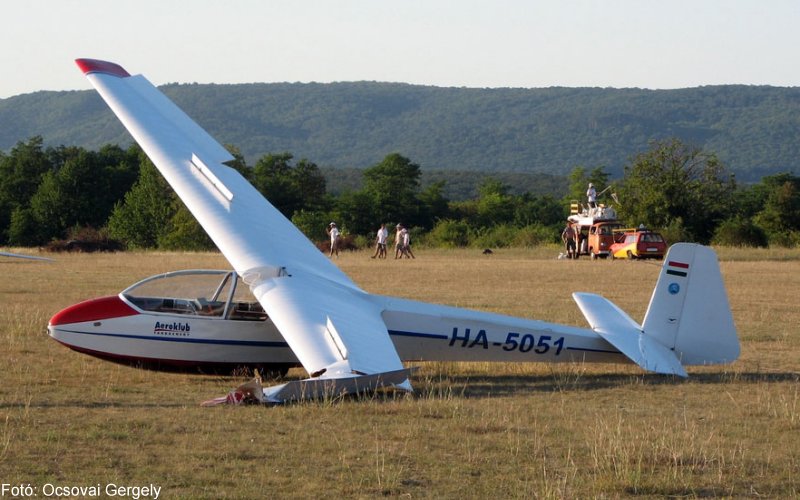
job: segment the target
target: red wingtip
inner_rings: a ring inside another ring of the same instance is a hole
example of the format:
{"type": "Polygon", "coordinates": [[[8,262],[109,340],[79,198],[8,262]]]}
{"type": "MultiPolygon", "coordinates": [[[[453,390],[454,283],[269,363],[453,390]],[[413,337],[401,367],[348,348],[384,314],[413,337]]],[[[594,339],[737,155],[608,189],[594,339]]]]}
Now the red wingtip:
{"type": "Polygon", "coordinates": [[[86,74],[97,72],[111,75],[119,77],[129,77],[130,75],[126,70],[117,64],[111,62],[94,59],[80,58],[75,61],[79,68],[86,74]]]}

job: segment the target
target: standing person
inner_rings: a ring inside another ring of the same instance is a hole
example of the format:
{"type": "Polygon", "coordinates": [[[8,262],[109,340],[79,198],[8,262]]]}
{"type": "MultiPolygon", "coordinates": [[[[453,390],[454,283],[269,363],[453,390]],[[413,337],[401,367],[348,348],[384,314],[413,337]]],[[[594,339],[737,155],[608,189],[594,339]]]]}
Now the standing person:
{"type": "Polygon", "coordinates": [[[407,258],[409,257],[415,259],[415,257],[411,249],[410,237],[410,233],[407,228],[403,228],[402,232],[403,242],[402,252],[407,258]]]}
{"type": "Polygon", "coordinates": [[[584,234],[580,225],[576,224],[574,230],[575,228],[575,239],[576,245],[574,257],[575,259],[579,258],[581,254],[585,252],[588,253],[588,249],[584,249],[584,245],[586,242],[587,235],[584,234]]]}
{"type": "Polygon", "coordinates": [[[396,228],[396,232],[394,241],[395,247],[395,259],[401,258],[402,254],[403,242],[403,237],[402,232],[403,228],[402,224],[397,224],[396,228]]]}
{"type": "Polygon", "coordinates": [[[597,198],[595,187],[594,189],[593,183],[589,183],[587,193],[586,192],[589,207],[592,209],[596,208],[597,204],[596,203],[596,196],[597,198]]]}
{"type": "Polygon", "coordinates": [[[380,227],[377,232],[376,241],[376,245],[375,254],[371,258],[376,258],[376,257],[385,259],[387,255],[386,245],[388,237],[388,231],[385,226],[384,222],[380,227]]]}
{"type": "Polygon", "coordinates": [[[565,250],[567,258],[575,258],[575,247],[576,243],[575,238],[575,231],[571,222],[567,222],[566,226],[562,232],[561,238],[565,245],[565,250]]]}
{"type": "Polygon", "coordinates": [[[340,233],[337,227],[335,222],[331,222],[326,230],[327,233],[330,237],[330,242],[331,246],[330,251],[330,257],[333,257],[335,251],[335,253],[338,258],[339,252],[339,243],[340,233]]]}

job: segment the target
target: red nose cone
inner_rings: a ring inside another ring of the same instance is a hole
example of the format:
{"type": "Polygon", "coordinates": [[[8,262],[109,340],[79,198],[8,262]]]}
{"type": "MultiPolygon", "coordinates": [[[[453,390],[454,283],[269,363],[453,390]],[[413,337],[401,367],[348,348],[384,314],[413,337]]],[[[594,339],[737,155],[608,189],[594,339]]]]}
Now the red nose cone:
{"type": "Polygon", "coordinates": [[[139,313],[129,306],[117,296],[111,296],[86,301],[79,303],[64,309],[53,316],[49,323],[51,326],[107,319],[117,317],[129,316],[138,314],[139,313]]]}

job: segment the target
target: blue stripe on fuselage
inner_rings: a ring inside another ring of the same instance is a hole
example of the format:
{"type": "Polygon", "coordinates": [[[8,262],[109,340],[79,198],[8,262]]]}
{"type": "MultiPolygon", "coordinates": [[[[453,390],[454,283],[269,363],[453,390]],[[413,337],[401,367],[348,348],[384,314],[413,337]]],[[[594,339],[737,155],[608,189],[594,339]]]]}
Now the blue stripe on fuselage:
{"type": "MultiPolygon", "coordinates": [[[[393,330],[388,330],[388,333],[393,336],[411,337],[441,340],[450,340],[450,336],[446,335],[425,333],[393,330]]],[[[614,354],[624,354],[617,350],[610,350],[575,347],[566,346],[565,350],[614,354]]]]}
{"type": "Polygon", "coordinates": [[[233,340],[222,340],[191,338],[159,337],[135,335],[89,332],[70,330],[58,329],[59,331],[78,334],[142,340],[146,340],[168,342],[174,342],[221,345],[232,345],[262,347],[287,348],[290,346],[285,342],[273,341],[255,341],[233,340]]]}
{"type": "Polygon", "coordinates": [[[445,335],[414,332],[391,330],[387,330],[389,334],[395,336],[412,337],[434,339],[445,340],[449,340],[450,336],[445,335]]]}

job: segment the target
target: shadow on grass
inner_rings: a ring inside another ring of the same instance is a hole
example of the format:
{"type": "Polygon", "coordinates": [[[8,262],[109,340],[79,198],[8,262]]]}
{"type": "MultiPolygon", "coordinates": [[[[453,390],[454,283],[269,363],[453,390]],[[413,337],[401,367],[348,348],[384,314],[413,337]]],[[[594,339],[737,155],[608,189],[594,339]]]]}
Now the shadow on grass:
{"type": "Polygon", "coordinates": [[[130,403],[118,402],[71,401],[46,402],[10,402],[0,403],[0,410],[17,409],[23,408],[28,409],[64,409],[71,408],[91,410],[94,409],[126,409],[173,408],[180,409],[189,406],[196,406],[190,401],[160,402],[134,402],[130,403]]]}
{"type": "Polygon", "coordinates": [[[583,391],[589,391],[628,386],[648,386],[698,384],[762,383],[800,382],[800,373],[794,372],[765,373],[751,372],[733,372],[692,374],[686,379],[670,375],[649,374],[584,374],[567,372],[536,375],[454,375],[427,378],[424,388],[418,381],[415,385],[421,397],[430,397],[443,392],[443,386],[449,386],[450,394],[472,398],[477,398],[520,395],[533,392],[583,391]]]}
{"type": "MultiPolygon", "coordinates": [[[[491,398],[505,396],[519,396],[532,393],[571,392],[590,391],[633,386],[659,386],[663,385],[780,383],[800,381],[800,372],[729,372],[692,374],[686,379],[669,375],[649,374],[590,374],[575,372],[554,372],[549,374],[495,375],[487,374],[431,374],[411,380],[417,392],[411,397],[418,399],[491,398]]],[[[152,402],[90,401],[65,400],[36,402],[26,401],[0,403],[0,410],[25,408],[30,409],[57,409],[74,408],[90,410],[115,409],[182,409],[199,405],[198,401],[181,400],[152,402]]],[[[289,407],[297,404],[328,405],[344,402],[388,402],[407,397],[407,393],[388,391],[331,396],[319,400],[288,403],[289,407]]],[[[263,405],[271,407],[284,405],[263,405]]]]}

